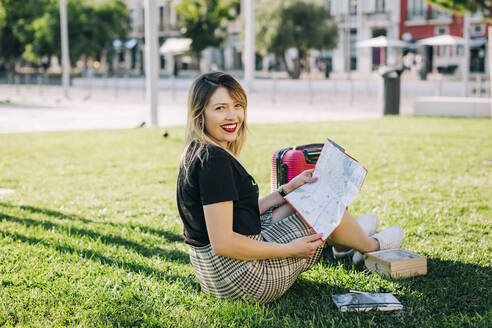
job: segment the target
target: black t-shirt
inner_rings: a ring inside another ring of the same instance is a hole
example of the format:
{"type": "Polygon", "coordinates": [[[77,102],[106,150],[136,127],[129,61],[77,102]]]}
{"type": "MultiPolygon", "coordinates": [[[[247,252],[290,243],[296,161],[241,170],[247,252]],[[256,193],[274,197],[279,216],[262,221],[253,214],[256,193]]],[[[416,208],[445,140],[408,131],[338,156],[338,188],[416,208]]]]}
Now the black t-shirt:
{"type": "MultiPolygon", "coordinates": [[[[190,182],[185,182],[184,175],[184,170],[180,169],[177,187],[177,202],[180,215],[184,225],[185,242],[191,245],[201,247],[210,243],[207,231],[203,209],[203,205],[205,205],[227,201],[233,201],[233,231],[245,235],[260,234],[260,223],[258,202],[259,192],[256,182],[233,156],[220,147],[208,144],[208,156],[205,156],[203,163],[197,158],[191,163],[188,172],[190,182]]],[[[202,154],[207,153],[204,148],[202,154]]]]}

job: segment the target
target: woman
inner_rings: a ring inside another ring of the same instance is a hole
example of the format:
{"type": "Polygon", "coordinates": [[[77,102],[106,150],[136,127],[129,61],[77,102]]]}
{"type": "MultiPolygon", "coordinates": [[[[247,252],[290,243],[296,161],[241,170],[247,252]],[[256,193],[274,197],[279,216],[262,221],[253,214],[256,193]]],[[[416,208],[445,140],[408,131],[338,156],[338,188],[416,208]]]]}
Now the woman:
{"type": "MultiPolygon", "coordinates": [[[[203,292],[220,297],[236,299],[241,298],[262,303],[277,299],[292,285],[300,273],[308,269],[319,260],[323,242],[320,235],[312,234],[310,229],[282,197],[304,184],[314,182],[313,170],[305,171],[274,192],[260,199],[257,184],[244,168],[237,158],[245,141],[247,128],[246,119],[247,98],[243,89],[233,77],[220,71],[198,76],[190,90],[188,104],[188,118],[185,145],[181,158],[177,189],[178,209],[184,225],[185,242],[190,245],[190,259],[203,292]]],[[[377,218],[373,215],[365,215],[357,221],[346,211],[340,224],[328,238],[328,243],[336,246],[333,253],[339,256],[349,254],[352,248],[362,253],[382,249],[399,247],[403,239],[403,233],[400,227],[394,226],[370,237],[377,230],[377,218]]],[[[357,251],[353,259],[357,261],[363,257],[357,251]]]]}

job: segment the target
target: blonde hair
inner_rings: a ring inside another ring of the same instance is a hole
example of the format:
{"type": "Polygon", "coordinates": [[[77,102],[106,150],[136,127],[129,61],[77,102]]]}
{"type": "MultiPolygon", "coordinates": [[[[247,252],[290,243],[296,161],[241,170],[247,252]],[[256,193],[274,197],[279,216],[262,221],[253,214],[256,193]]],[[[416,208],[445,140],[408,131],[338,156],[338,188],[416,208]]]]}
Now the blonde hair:
{"type": "Polygon", "coordinates": [[[212,95],[218,88],[223,87],[227,89],[232,99],[241,104],[244,110],[244,120],[238,131],[237,139],[227,144],[227,150],[237,157],[239,154],[246,140],[246,134],[247,128],[246,119],[247,97],[244,90],[237,80],[230,75],[222,72],[210,72],[202,75],[195,79],[190,89],[188,96],[188,102],[187,123],[185,135],[185,145],[180,160],[180,168],[184,169],[184,173],[185,180],[188,180],[188,170],[191,163],[197,158],[202,162],[208,155],[207,145],[213,144],[218,146],[207,133],[205,126],[205,111],[212,95]],[[201,153],[204,148],[206,150],[204,154],[201,153]]]}

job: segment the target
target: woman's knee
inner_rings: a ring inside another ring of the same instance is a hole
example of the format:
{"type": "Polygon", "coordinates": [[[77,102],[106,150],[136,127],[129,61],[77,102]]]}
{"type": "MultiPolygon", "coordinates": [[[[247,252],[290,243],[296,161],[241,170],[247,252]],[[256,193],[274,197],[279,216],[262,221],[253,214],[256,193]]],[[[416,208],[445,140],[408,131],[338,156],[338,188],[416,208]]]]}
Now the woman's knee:
{"type": "Polygon", "coordinates": [[[277,222],[295,213],[294,209],[292,208],[290,204],[287,203],[273,210],[272,215],[272,223],[277,222]]]}

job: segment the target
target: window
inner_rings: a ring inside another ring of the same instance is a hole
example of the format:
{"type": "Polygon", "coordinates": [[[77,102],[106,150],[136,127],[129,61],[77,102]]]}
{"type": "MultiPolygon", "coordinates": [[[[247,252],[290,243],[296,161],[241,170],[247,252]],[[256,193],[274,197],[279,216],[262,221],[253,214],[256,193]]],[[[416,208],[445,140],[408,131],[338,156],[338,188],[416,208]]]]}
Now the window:
{"type": "Polygon", "coordinates": [[[357,30],[355,29],[351,29],[350,32],[350,70],[356,70],[357,68],[357,64],[356,49],[355,45],[357,41],[357,30]]]}
{"type": "Polygon", "coordinates": [[[427,5],[425,0],[411,0],[409,4],[409,8],[411,8],[417,11],[423,11],[427,9],[427,5]]]}
{"type": "Polygon", "coordinates": [[[449,27],[447,26],[436,26],[435,29],[435,34],[438,35],[442,35],[449,34],[449,27]]]}
{"type": "Polygon", "coordinates": [[[422,0],[409,0],[408,4],[407,13],[407,20],[419,20],[426,19],[427,17],[427,5],[426,1],[422,0]]]}
{"type": "Polygon", "coordinates": [[[439,7],[432,6],[431,9],[431,19],[436,20],[450,20],[452,19],[452,15],[450,12],[444,11],[438,8],[439,7]]]}
{"type": "Polygon", "coordinates": [[[134,29],[135,15],[135,11],[134,9],[130,9],[129,11],[130,23],[130,29],[132,30],[134,29]]]}
{"type": "Polygon", "coordinates": [[[164,30],[164,8],[163,6],[159,6],[159,29],[160,31],[164,30]]]}
{"type": "Polygon", "coordinates": [[[165,26],[169,27],[171,24],[171,6],[169,3],[163,8],[164,24],[165,26]]]}
{"type": "Polygon", "coordinates": [[[376,0],[375,3],[375,12],[379,12],[380,13],[385,11],[385,0],[376,0]]]}
{"type": "Polygon", "coordinates": [[[471,26],[471,35],[474,36],[480,36],[485,35],[485,24],[476,24],[471,26]]]}
{"type": "Polygon", "coordinates": [[[352,16],[356,16],[357,14],[357,0],[349,0],[349,14],[352,16]]]}

